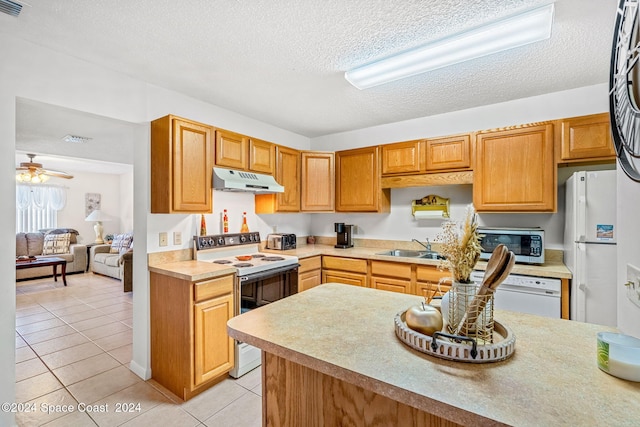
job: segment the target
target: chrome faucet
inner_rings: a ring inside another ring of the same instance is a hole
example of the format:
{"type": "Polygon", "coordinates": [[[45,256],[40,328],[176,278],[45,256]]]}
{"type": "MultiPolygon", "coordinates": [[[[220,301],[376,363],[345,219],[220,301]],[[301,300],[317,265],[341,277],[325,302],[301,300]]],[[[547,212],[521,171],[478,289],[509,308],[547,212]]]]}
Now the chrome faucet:
{"type": "Polygon", "coordinates": [[[418,243],[425,248],[428,252],[432,252],[431,245],[428,238],[426,238],[426,245],[418,240],[414,238],[411,240],[414,241],[418,243]]]}

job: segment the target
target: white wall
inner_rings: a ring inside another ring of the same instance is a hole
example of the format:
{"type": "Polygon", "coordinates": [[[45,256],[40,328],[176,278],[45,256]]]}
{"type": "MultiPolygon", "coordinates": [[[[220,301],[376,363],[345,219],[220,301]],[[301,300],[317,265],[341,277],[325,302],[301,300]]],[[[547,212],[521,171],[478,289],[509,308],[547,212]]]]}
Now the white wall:
{"type": "Polygon", "coordinates": [[[626,298],[626,289],[623,285],[626,281],[626,268],[627,262],[640,268],[640,224],[637,213],[640,209],[640,184],[629,179],[622,170],[618,167],[617,180],[617,208],[618,246],[617,250],[618,256],[617,266],[618,272],[617,288],[618,304],[618,328],[625,333],[640,338],[640,308],[626,298]]]}
{"type": "Polygon", "coordinates": [[[103,221],[104,235],[121,233],[132,229],[132,222],[133,208],[131,204],[124,206],[123,200],[132,200],[133,194],[133,187],[132,174],[122,175],[82,172],[73,172],[74,178],[63,183],[67,190],[67,202],[65,208],[58,212],[58,227],[74,228],[80,233],[78,237],[79,243],[91,243],[95,241],[94,222],[85,222],[85,194],[90,193],[99,193],[101,197],[101,211],[115,218],[115,221],[103,221]],[[128,228],[125,222],[125,217],[128,217],[128,228]]]}
{"type": "Polygon", "coordinates": [[[590,86],[485,106],[438,115],[431,116],[314,138],[311,141],[311,149],[316,150],[326,150],[333,151],[431,137],[450,135],[467,132],[574,116],[584,115],[608,111],[608,90],[606,84],[590,86]]]}

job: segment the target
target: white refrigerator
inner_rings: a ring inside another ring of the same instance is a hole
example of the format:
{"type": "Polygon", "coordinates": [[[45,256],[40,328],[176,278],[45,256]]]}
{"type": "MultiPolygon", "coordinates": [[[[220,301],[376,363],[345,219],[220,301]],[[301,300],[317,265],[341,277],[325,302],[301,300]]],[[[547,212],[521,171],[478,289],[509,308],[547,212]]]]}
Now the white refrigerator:
{"type": "Polygon", "coordinates": [[[565,263],[572,273],[570,296],[570,319],[578,321],[613,326],[617,326],[616,253],[616,170],[582,171],[574,173],[566,182],[566,200],[564,241],[565,263]]]}

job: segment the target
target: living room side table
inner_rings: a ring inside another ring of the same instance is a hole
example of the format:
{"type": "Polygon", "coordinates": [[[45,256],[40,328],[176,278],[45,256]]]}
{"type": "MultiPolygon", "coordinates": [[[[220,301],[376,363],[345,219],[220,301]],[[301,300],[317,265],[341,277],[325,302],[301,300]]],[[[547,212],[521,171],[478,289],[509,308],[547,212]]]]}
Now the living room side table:
{"type": "Polygon", "coordinates": [[[64,286],[67,286],[66,277],[66,265],[67,261],[62,258],[53,257],[49,258],[41,258],[33,260],[25,261],[20,261],[16,258],[16,270],[26,269],[38,267],[49,266],[53,266],[53,271],[54,281],[58,282],[57,281],[57,266],[60,265],[61,267],[61,274],[64,286]]]}
{"type": "Polygon", "coordinates": [[[87,243],[86,246],[87,253],[87,257],[86,272],[90,271],[89,270],[90,264],[90,253],[91,247],[98,245],[97,243],[87,243]]]}

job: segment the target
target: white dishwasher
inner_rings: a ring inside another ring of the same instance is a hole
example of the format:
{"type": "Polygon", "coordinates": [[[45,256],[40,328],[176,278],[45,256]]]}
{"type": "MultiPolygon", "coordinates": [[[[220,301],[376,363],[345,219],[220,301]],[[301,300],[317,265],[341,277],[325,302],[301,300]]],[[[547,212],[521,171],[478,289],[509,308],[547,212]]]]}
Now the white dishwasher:
{"type": "MultiPolygon", "coordinates": [[[[561,318],[561,279],[545,278],[511,274],[505,280],[497,289],[494,298],[494,308],[514,311],[554,318],[561,318]]],[[[471,275],[471,279],[478,284],[481,284],[485,271],[473,271],[471,275]]]]}

